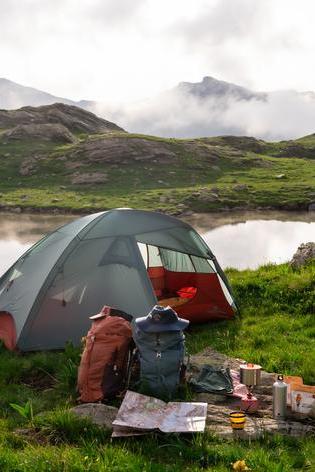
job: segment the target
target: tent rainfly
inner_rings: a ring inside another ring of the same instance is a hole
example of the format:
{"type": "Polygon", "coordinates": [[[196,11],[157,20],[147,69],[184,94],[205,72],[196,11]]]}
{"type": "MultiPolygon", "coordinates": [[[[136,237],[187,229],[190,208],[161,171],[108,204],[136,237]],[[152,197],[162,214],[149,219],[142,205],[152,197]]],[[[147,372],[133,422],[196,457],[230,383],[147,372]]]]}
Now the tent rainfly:
{"type": "Polygon", "coordinates": [[[153,212],[128,209],[115,209],[82,217],[52,232],[30,248],[0,279],[0,337],[8,349],[18,348],[23,351],[56,349],[63,348],[68,340],[77,346],[90,325],[89,315],[96,313],[105,304],[118,308],[136,317],[145,316],[155,304],[172,306],[180,316],[194,322],[204,322],[209,320],[234,317],[236,307],[226,278],[215,257],[203,240],[192,227],[176,218],[153,212]]]}

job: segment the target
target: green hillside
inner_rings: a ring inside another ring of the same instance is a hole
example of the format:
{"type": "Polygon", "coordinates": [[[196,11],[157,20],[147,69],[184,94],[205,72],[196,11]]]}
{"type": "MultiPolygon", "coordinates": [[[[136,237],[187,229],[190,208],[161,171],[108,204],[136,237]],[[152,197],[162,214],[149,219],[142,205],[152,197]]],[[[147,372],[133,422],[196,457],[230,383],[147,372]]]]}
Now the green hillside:
{"type": "Polygon", "coordinates": [[[160,209],[174,214],[189,211],[211,211],[221,209],[252,209],[261,208],[294,209],[307,209],[315,200],[315,135],[292,141],[269,143],[252,138],[228,136],[224,137],[195,139],[166,139],[149,136],[129,134],[81,109],[79,119],[75,118],[77,108],[64,105],[62,121],[57,112],[54,121],[46,110],[57,105],[45,107],[43,117],[40,112],[25,120],[24,115],[7,115],[13,112],[0,111],[0,163],[1,169],[0,208],[11,208],[32,209],[37,208],[82,211],[128,206],[146,209],[160,209]],[[88,125],[84,124],[85,113],[89,120],[88,125]]]}

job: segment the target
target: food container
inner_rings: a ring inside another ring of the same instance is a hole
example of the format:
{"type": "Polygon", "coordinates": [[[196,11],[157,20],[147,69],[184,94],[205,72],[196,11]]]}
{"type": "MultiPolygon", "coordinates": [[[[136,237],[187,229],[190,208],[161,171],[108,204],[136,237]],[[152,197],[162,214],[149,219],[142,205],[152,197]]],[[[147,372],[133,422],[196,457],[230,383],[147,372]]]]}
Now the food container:
{"type": "Polygon", "coordinates": [[[250,386],[260,385],[261,373],[261,366],[256,364],[249,363],[245,363],[240,365],[240,382],[245,385],[250,386]]]}

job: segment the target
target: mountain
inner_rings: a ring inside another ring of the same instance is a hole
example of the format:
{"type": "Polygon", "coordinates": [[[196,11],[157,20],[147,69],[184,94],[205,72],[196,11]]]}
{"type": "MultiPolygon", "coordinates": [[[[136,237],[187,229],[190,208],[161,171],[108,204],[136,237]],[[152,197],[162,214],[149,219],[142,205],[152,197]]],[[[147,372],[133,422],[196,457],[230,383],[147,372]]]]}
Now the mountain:
{"type": "Polygon", "coordinates": [[[202,81],[196,83],[186,82],[180,82],[176,88],[181,93],[201,99],[208,99],[209,97],[216,98],[232,98],[238,100],[267,100],[267,94],[260,92],[254,92],[244,87],[220,80],[218,80],[212,77],[207,76],[202,79],[202,81]]]}
{"type": "Polygon", "coordinates": [[[154,135],[163,137],[192,138],[223,135],[252,136],[271,141],[293,139],[314,133],[315,115],[315,93],[311,91],[299,92],[292,90],[284,90],[269,92],[257,92],[241,86],[206,76],[199,82],[181,82],[175,87],[149,99],[129,104],[110,105],[101,102],[85,100],[75,102],[65,98],[61,98],[33,88],[25,87],[5,79],[0,79],[0,108],[12,109],[27,105],[36,106],[59,102],[80,107],[118,124],[130,132],[154,135]]]}
{"type": "Polygon", "coordinates": [[[0,78],[0,109],[15,109],[26,106],[34,106],[49,105],[55,103],[64,103],[70,105],[75,105],[75,102],[65,98],[58,97],[37,89],[21,85],[4,78],[0,78]]]}
{"type": "MultiPolygon", "coordinates": [[[[106,115],[111,119],[115,116],[115,121],[129,131],[166,137],[189,138],[224,135],[246,136],[254,136],[258,138],[273,141],[296,139],[301,136],[313,134],[315,125],[315,94],[311,92],[300,92],[293,90],[283,90],[267,92],[258,92],[210,77],[205,77],[202,81],[197,83],[183,82],[172,89],[162,93],[157,97],[124,107],[112,114],[106,115]]],[[[98,105],[97,112],[102,115],[102,108],[98,105]]]]}
{"type": "MultiPolygon", "coordinates": [[[[0,78],[0,109],[15,109],[27,106],[34,106],[49,105],[55,103],[62,103],[70,105],[75,105],[85,109],[91,110],[105,105],[96,101],[85,100],[75,101],[50,94],[32,87],[24,86],[4,78],[0,78]]],[[[196,83],[186,82],[181,82],[172,91],[177,91],[181,93],[204,99],[211,97],[215,98],[232,97],[241,100],[249,100],[253,99],[262,100],[266,100],[268,94],[259,92],[254,92],[246,88],[231,83],[216,79],[212,77],[206,76],[201,81],[196,83]]]]}

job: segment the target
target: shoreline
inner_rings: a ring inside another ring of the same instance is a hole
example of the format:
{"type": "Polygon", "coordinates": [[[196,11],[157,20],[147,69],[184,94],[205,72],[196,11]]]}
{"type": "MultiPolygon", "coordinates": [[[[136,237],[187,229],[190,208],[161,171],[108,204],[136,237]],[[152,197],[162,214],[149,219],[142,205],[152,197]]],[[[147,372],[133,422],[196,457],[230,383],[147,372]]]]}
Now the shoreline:
{"type": "MultiPolygon", "coordinates": [[[[252,207],[238,206],[232,207],[212,208],[207,211],[204,210],[198,211],[190,209],[186,209],[183,211],[176,211],[158,207],[149,209],[145,208],[138,208],[130,207],[130,208],[148,211],[158,212],[181,218],[190,217],[195,215],[210,214],[208,215],[221,213],[225,214],[229,213],[246,212],[256,212],[260,213],[267,212],[272,212],[303,213],[315,214],[315,210],[299,205],[287,207],[279,205],[280,206],[252,207]]],[[[87,208],[75,208],[53,207],[35,207],[29,206],[25,207],[16,205],[12,206],[0,205],[0,213],[29,214],[65,215],[84,215],[111,210],[112,208],[101,207],[87,208]]]]}

